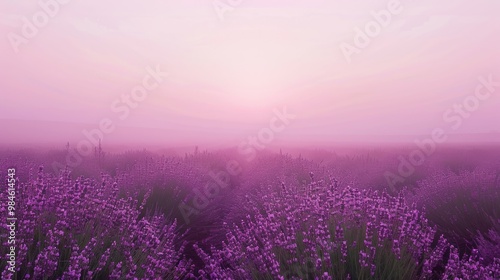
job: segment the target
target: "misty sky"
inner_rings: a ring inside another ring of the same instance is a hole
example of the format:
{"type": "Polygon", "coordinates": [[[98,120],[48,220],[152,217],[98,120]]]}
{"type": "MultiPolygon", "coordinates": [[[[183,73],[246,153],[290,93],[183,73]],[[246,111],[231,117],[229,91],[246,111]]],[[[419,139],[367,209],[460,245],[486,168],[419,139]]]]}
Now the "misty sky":
{"type": "Polygon", "coordinates": [[[356,28],[363,29],[375,17],[371,14],[387,8],[389,1],[330,0],[284,1],[244,0],[233,8],[224,10],[224,1],[122,0],[118,1],[72,0],[45,8],[52,12],[47,22],[28,38],[22,33],[33,21],[33,15],[45,11],[37,1],[18,1],[0,0],[0,90],[0,143],[39,141],[60,142],[82,138],[82,129],[98,128],[104,118],[110,119],[117,128],[103,139],[110,142],[175,141],[183,143],[202,141],[225,141],[237,145],[240,141],[266,127],[275,115],[272,110],[286,110],[295,116],[282,132],[276,133],[276,141],[287,140],[321,141],[355,139],[361,135],[392,138],[396,135],[426,135],[438,126],[459,134],[499,131],[500,87],[460,120],[457,112],[446,112],[469,97],[473,97],[481,76],[500,82],[500,2],[495,0],[465,1],[400,1],[400,11],[363,47],[355,47],[356,28]],[[124,101],[124,97],[143,84],[145,79],[150,89],[141,101],[124,101]],[[358,51],[347,58],[340,47],[344,42],[358,51]],[[150,71],[162,72],[155,80],[150,71]]]}

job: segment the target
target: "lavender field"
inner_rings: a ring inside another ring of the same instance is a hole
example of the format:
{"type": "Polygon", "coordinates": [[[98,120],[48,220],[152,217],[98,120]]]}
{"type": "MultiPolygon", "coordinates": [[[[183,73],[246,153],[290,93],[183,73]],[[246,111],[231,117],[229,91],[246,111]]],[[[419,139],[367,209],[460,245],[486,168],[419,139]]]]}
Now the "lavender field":
{"type": "Polygon", "coordinates": [[[372,0],[368,1],[336,0],[211,0],[207,1],[177,0],[0,0],[0,280],[186,280],[500,280],[500,0],[372,0]]]}
{"type": "MultiPolygon", "coordinates": [[[[89,158],[78,168],[53,169],[50,164],[65,156],[65,152],[3,151],[0,163],[4,185],[9,181],[8,169],[15,169],[15,206],[8,208],[9,192],[2,191],[0,214],[6,218],[11,210],[16,212],[16,268],[13,279],[500,279],[500,148],[493,146],[468,146],[443,148],[404,181],[392,185],[385,176],[386,171],[398,170],[397,156],[405,149],[361,149],[342,154],[324,150],[306,150],[297,155],[280,152],[259,153],[253,161],[245,161],[233,150],[206,152],[197,151],[179,156],[148,152],[129,152],[89,158]],[[238,169],[226,169],[228,162],[239,162],[238,169]]],[[[9,279],[9,228],[3,226],[1,234],[2,245],[0,268],[2,279],[9,279]]]]}

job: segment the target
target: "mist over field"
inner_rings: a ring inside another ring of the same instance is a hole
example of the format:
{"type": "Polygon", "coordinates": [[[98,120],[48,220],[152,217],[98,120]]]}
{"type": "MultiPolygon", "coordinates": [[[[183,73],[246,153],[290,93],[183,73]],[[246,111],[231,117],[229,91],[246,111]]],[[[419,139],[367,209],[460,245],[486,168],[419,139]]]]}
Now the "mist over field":
{"type": "Polygon", "coordinates": [[[0,1],[0,127],[0,279],[322,279],[500,279],[500,52],[500,2],[492,0],[467,1],[431,0],[319,1],[212,0],[208,1],[133,0],[111,1],[42,0],[38,1],[0,1]]]}

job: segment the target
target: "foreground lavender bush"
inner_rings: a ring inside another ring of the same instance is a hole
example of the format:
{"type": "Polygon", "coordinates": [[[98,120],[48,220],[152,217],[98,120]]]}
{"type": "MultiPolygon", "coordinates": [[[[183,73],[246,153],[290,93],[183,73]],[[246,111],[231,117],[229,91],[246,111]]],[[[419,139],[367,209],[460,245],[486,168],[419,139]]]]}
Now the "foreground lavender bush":
{"type": "MultiPolygon", "coordinates": [[[[208,173],[220,171],[231,154],[201,154],[183,157],[165,157],[143,154],[107,159],[103,167],[96,165],[91,169],[83,168],[77,174],[87,174],[76,178],[67,169],[57,176],[38,168],[38,161],[27,158],[12,157],[8,160],[0,159],[0,168],[5,169],[14,163],[18,170],[16,203],[20,206],[17,211],[18,264],[15,279],[500,279],[499,243],[500,227],[497,219],[498,178],[490,172],[447,173],[437,167],[435,175],[428,174],[415,193],[395,196],[371,189],[369,185],[357,187],[364,180],[350,181],[356,176],[335,168],[321,167],[307,159],[285,155],[258,156],[239,177],[230,177],[230,187],[211,200],[209,205],[190,217],[191,223],[184,223],[178,205],[192,199],[192,189],[202,187],[212,180],[208,173]],[[471,248],[464,253],[459,244],[467,244],[471,248]],[[347,187],[355,183],[357,188],[347,187]]],[[[7,252],[5,228],[1,227],[0,272],[2,279],[8,277],[5,256],[7,252]]],[[[5,193],[1,192],[0,214],[6,215],[5,193]]]]}
{"type": "Polygon", "coordinates": [[[444,234],[449,241],[462,253],[470,254],[474,248],[478,248],[481,256],[488,262],[492,262],[495,256],[500,257],[500,215],[500,208],[498,204],[500,200],[500,173],[489,169],[479,168],[473,171],[462,170],[456,173],[444,170],[428,175],[426,179],[421,181],[415,195],[408,193],[408,198],[420,207],[425,207],[425,214],[432,223],[438,226],[438,231],[444,234]]]}
{"type": "Polygon", "coordinates": [[[227,240],[219,247],[213,246],[209,253],[197,247],[198,254],[205,262],[205,267],[200,272],[203,279],[428,279],[433,278],[454,279],[459,276],[468,279],[498,279],[500,275],[500,260],[496,259],[490,266],[483,266],[476,252],[470,257],[460,258],[455,248],[450,245],[443,236],[436,240],[435,230],[415,207],[406,205],[402,195],[396,198],[370,191],[360,191],[352,188],[338,189],[321,181],[312,181],[306,193],[300,193],[283,184],[281,191],[277,192],[271,188],[255,193],[262,199],[254,200],[248,198],[248,206],[252,214],[247,216],[241,223],[230,225],[226,224],[227,240]],[[444,257],[447,253],[449,261],[444,257]]]}
{"type": "MultiPolygon", "coordinates": [[[[100,181],[81,178],[72,180],[67,170],[58,177],[49,176],[40,168],[35,179],[30,177],[27,182],[19,182],[17,200],[18,208],[17,241],[19,249],[17,256],[17,279],[182,279],[189,273],[190,263],[181,256],[185,246],[176,231],[176,222],[168,222],[161,216],[138,218],[145,202],[140,205],[136,199],[118,197],[119,186],[109,177],[104,175],[100,181]]],[[[9,273],[6,269],[6,238],[2,233],[2,247],[0,267],[2,271],[2,279],[7,279],[9,273]]],[[[2,207],[0,211],[2,215],[6,215],[6,208],[2,207]]]]}

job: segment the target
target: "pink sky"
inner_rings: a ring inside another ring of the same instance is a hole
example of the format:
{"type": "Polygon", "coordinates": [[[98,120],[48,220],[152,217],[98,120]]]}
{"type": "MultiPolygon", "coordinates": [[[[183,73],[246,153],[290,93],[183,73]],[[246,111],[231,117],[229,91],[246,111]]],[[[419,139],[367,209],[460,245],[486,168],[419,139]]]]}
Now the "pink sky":
{"type": "MultiPolygon", "coordinates": [[[[0,71],[0,128],[3,133],[0,142],[63,141],[80,139],[82,128],[95,128],[103,118],[110,118],[116,126],[116,131],[105,136],[105,141],[124,142],[128,139],[151,139],[189,142],[222,140],[234,145],[268,125],[275,108],[285,108],[296,117],[275,140],[333,141],[339,137],[356,140],[359,135],[427,135],[436,127],[450,128],[451,124],[443,120],[443,113],[473,94],[479,83],[478,77],[492,75],[494,81],[500,81],[500,2],[495,0],[465,1],[401,1],[402,12],[392,16],[390,23],[348,62],[339,47],[343,42],[354,45],[355,27],[363,28],[373,17],[370,12],[385,9],[390,1],[281,1],[245,0],[219,18],[212,1],[122,0],[118,1],[72,0],[60,8],[38,32],[15,50],[9,40],[14,33],[22,36],[23,19],[43,10],[36,1],[0,1],[0,71]],[[111,108],[113,103],[142,82],[148,67],[158,66],[170,75],[123,119],[111,108]]],[[[499,130],[500,86],[497,90],[453,132],[463,134],[499,130]]]]}

